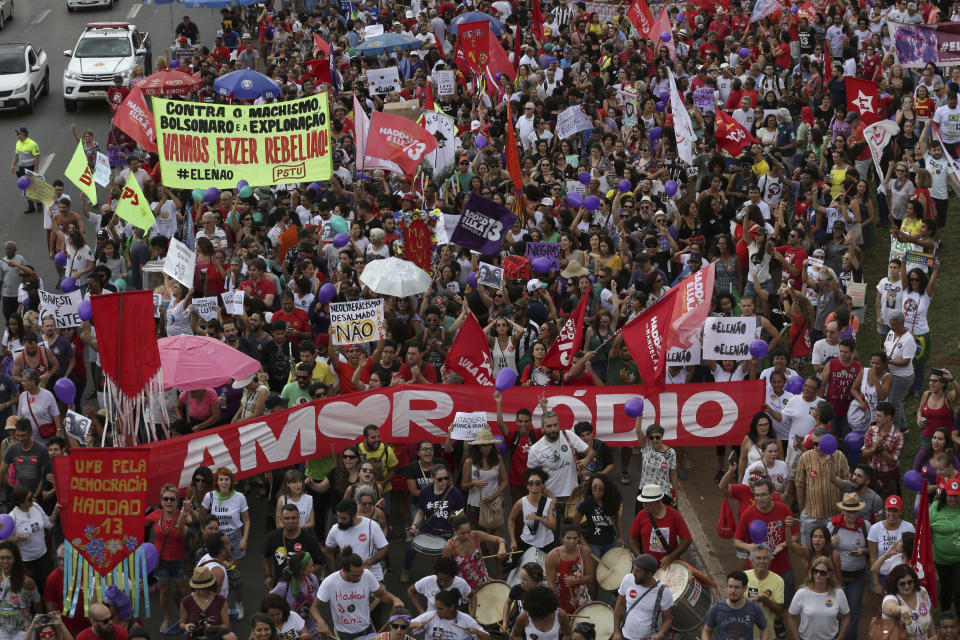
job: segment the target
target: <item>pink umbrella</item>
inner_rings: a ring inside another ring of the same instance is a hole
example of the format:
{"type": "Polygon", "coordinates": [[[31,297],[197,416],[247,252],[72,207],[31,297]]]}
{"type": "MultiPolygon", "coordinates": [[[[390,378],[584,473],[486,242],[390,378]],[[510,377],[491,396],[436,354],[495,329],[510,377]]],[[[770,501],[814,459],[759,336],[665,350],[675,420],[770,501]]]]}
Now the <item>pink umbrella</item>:
{"type": "Polygon", "coordinates": [[[260,362],[218,340],[209,337],[183,334],[177,336],[159,339],[158,343],[164,379],[164,389],[168,390],[174,387],[182,391],[211,388],[236,380],[247,378],[257,373],[261,366],[260,362]]]}

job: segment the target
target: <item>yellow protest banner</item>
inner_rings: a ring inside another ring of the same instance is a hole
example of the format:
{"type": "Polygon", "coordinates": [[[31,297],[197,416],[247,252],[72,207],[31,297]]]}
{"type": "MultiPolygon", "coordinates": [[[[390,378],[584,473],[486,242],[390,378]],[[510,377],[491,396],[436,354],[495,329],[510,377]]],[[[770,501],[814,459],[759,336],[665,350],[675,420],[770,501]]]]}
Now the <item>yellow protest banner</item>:
{"type": "Polygon", "coordinates": [[[215,105],[153,98],[152,105],[157,134],[157,143],[164,185],[174,188],[234,188],[241,179],[253,186],[328,180],[332,172],[332,155],[328,94],[321,93],[292,101],[260,105],[215,105]]]}
{"type": "Polygon", "coordinates": [[[122,219],[145,231],[149,230],[155,222],[155,218],[150,208],[149,203],[143,194],[137,181],[131,172],[123,190],[115,213],[122,219]]]}
{"type": "Polygon", "coordinates": [[[97,204],[96,185],[93,179],[93,173],[88,164],[86,155],[80,142],[77,147],[72,158],[65,171],[65,176],[72,182],[85,194],[86,194],[92,205],[97,204]]]}

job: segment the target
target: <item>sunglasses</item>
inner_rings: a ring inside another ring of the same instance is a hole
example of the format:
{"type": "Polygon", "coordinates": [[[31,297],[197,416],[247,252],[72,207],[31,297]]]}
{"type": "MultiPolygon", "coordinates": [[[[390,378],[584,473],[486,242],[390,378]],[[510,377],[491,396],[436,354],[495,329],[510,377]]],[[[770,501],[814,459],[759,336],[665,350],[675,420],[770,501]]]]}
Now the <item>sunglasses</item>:
{"type": "Polygon", "coordinates": [[[161,498],[163,502],[176,502],[178,498],[175,496],[165,496],[161,498]]]}
{"type": "Polygon", "coordinates": [[[405,624],[392,623],[391,626],[392,629],[403,630],[409,629],[409,625],[405,624]]]}
{"type": "Polygon", "coordinates": [[[356,455],[349,454],[345,454],[341,457],[344,459],[355,459],[359,457],[356,455]]]}
{"type": "Polygon", "coordinates": [[[543,482],[539,480],[529,480],[531,481],[527,481],[527,485],[530,486],[540,486],[544,483],[543,482]]]}
{"type": "Polygon", "coordinates": [[[372,474],[373,473],[373,469],[361,469],[360,472],[363,473],[368,473],[372,474]]]}
{"type": "Polygon", "coordinates": [[[814,569],[810,572],[815,575],[821,575],[825,576],[829,574],[829,571],[822,569],[814,569]]]}
{"type": "Polygon", "coordinates": [[[904,587],[913,586],[914,584],[914,580],[910,579],[911,580],[902,580],[897,582],[897,586],[904,587]]]}
{"type": "Polygon", "coordinates": [[[656,435],[652,436],[648,436],[647,439],[651,441],[660,441],[662,440],[662,436],[656,435]]]}
{"type": "Polygon", "coordinates": [[[451,478],[448,476],[437,476],[439,477],[435,477],[435,480],[439,482],[445,482],[449,480],[451,478]]]}

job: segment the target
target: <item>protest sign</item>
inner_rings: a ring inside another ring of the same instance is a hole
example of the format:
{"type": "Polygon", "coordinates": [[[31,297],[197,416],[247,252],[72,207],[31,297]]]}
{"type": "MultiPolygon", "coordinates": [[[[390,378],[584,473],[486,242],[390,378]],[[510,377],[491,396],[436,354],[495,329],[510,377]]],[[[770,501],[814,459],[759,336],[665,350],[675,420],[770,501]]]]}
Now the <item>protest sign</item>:
{"type": "Polygon", "coordinates": [[[547,257],[551,259],[551,270],[560,270],[560,259],[563,255],[563,251],[559,243],[549,243],[527,242],[525,257],[531,261],[539,257],[547,257]]]}
{"type": "Polygon", "coordinates": [[[153,294],[154,319],[162,317],[162,294],[153,294]]]}
{"type": "Polygon", "coordinates": [[[100,575],[105,575],[144,542],[144,526],[149,469],[149,451],[141,448],[112,447],[75,449],[69,455],[55,458],[53,464],[58,502],[61,506],[60,520],[65,538],[100,575]]]}
{"type": "Polygon", "coordinates": [[[217,318],[219,307],[217,296],[208,296],[210,297],[193,298],[192,303],[193,308],[204,321],[208,321],[217,318]]]}
{"type": "Polygon", "coordinates": [[[694,92],[694,106],[703,110],[712,112],[716,109],[714,89],[710,87],[699,87],[694,92]]]}
{"type": "Polygon", "coordinates": [[[375,94],[382,97],[392,92],[398,92],[402,89],[399,77],[398,67],[394,66],[386,68],[369,69],[366,74],[371,93],[375,94]]]}
{"type": "Polygon", "coordinates": [[[911,249],[906,251],[903,257],[904,267],[908,273],[911,269],[920,268],[924,273],[928,273],[933,268],[934,262],[934,255],[911,249]]]}
{"type": "Polygon", "coordinates": [[[702,358],[709,360],[751,360],[750,345],[760,337],[760,323],[758,317],[747,318],[739,317],[715,317],[707,319],[703,332],[702,358]]]}
{"type": "Polygon", "coordinates": [[[589,117],[585,114],[580,106],[570,106],[558,115],[556,127],[556,135],[558,139],[563,140],[581,131],[593,129],[593,124],[589,117]]]}
{"type": "Polygon", "coordinates": [[[503,265],[505,278],[510,280],[527,279],[530,277],[530,261],[525,257],[514,255],[509,255],[504,260],[503,265]]]}
{"type": "Polygon", "coordinates": [[[330,319],[329,333],[334,345],[340,345],[376,341],[386,337],[384,322],[384,298],[377,298],[370,300],[361,300],[350,302],[331,303],[329,307],[330,319]]]}
{"type": "Polygon", "coordinates": [[[106,187],[110,180],[111,170],[109,160],[107,156],[97,150],[95,158],[95,164],[93,176],[94,182],[101,186],[106,187]]]}
{"type": "Polygon", "coordinates": [[[72,410],[68,410],[64,420],[65,430],[68,435],[75,439],[80,446],[86,446],[86,438],[92,423],[90,419],[72,410]]]}
{"type": "Polygon", "coordinates": [[[321,93],[296,100],[260,105],[204,104],[152,97],[152,102],[158,136],[157,143],[164,185],[173,188],[234,188],[241,179],[253,186],[329,180],[332,169],[328,94],[321,93]]]}
{"type": "Polygon", "coordinates": [[[372,24],[364,26],[364,33],[365,39],[375,37],[384,34],[384,26],[381,24],[372,24]]]}
{"type": "Polygon", "coordinates": [[[451,427],[450,436],[452,440],[459,440],[469,442],[475,440],[476,436],[480,429],[488,425],[487,416],[486,411],[478,411],[474,412],[457,412],[455,416],[451,427]]]}
{"type": "Polygon", "coordinates": [[[855,308],[861,308],[865,306],[867,283],[859,283],[851,282],[846,285],[846,292],[851,298],[852,306],[855,308]]]}
{"type": "Polygon", "coordinates": [[[586,186],[582,184],[579,180],[570,180],[566,182],[566,193],[569,194],[572,192],[575,192],[582,196],[586,195],[586,186]]]}
{"type": "Polygon", "coordinates": [[[220,296],[224,304],[226,312],[231,315],[242,315],[244,312],[244,296],[245,292],[241,289],[237,289],[232,292],[224,292],[220,296]]]}
{"type": "Polygon", "coordinates": [[[487,198],[482,197],[476,193],[471,193],[465,204],[458,223],[451,237],[451,241],[461,246],[474,250],[483,255],[496,255],[500,250],[503,243],[506,231],[510,229],[516,219],[515,215],[508,209],[487,198]]]}
{"type": "Polygon", "coordinates": [[[44,176],[25,169],[25,174],[32,178],[29,187],[24,191],[27,198],[43,203],[48,209],[54,204],[56,197],[55,187],[45,181],[44,176]]]}
{"type": "Polygon", "coordinates": [[[185,245],[175,238],[171,238],[167,254],[164,261],[163,269],[163,273],[171,277],[178,282],[189,289],[193,287],[194,272],[196,261],[196,254],[185,245]]]}
{"type": "Polygon", "coordinates": [[[638,124],[639,95],[637,92],[625,89],[620,92],[620,100],[623,108],[624,128],[632,128],[638,124]]]}
{"type": "Polygon", "coordinates": [[[904,68],[921,68],[930,62],[942,67],[960,64],[960,22],[948,22],[937,24],[900,24],[891,20],[889,25],[892,32],[893,46],[898,63],[904,68]]]}
{"type": "Polygon", "coordinates": [[[504,270],[499,267],[481,262],[478,269],[477,278],[477,284],[499,289],[503,286],[504,270]]]}
{"type": "Polygon", "coordinates": [[[39,289],[41,319],[51,315],[56,322],[56,329],[76,327],[82,323],[78,313],[78,307],[83,298],[80,290],[75,290],[67,294],[56,294],[39,289]]]}
{"type": "MultiPolygon", "coordinates": [[[[364,424],[379,425],[382,439],[391,443],[444,442],[458,407],[488,407],[487,421],[497,420],[492,398],[494,387],[483,385],[432,385],[406,384],[314,401],[289,410],[137,447],[150,452],[150,465],[147,475],[150,495],[159,495],[161,486],[167,482],[184,489],[189,486],[197,466],[228,467],[240,479],[323,456],[333,455],[361,438],[364,424]]],[[[539,425],[542,411],[537,403],[541,394],[547,399],[547,407],[558,412],[561,424],[573,424],[584,419],[595,426],[594,436],[611,446],[636,446],[635,419],[626,416],[622,404],[643,391],[645,423],[660,423],[666,431],[665,441],[674,447],[740,444],[749,429],[752,416],[762,408],[765,382],[759,380],[734,383],[682,384],[670,385],[667,393],[654,393],[636,386],[564,387],[516,386],[502,394],[504,420],[511,432],[516,429],[516,412],[523,407],[533,408],[533,423],[539,425]]]]}
{"type": "Polygon", "coordinates": [[[451,69],[452,70],[441,70],[436,72],[435,75],[437,82],[437,92],[439,96],[455,95],[455,71],[451,69]]]}
{"type": "Polygon", "coordinates": [[[666,353],[666,366],[684,366],[700,364],[702,359],[700,342],[694,340],[689,347],[685,349],[677,346],[669,348],[666,353]]]}
{"type": "MultiPolygon", "coordinates": [[[[417,123],[421,112],[418,100],[409,100],[401,102],[392,102],[384,104],[383,109],[383,113],[400,116],[417,123]]],[[[369,163],[369,157],[364,163],[369,163]]],[[[370,164],[364,164],[369,168],[370,164]]]]}

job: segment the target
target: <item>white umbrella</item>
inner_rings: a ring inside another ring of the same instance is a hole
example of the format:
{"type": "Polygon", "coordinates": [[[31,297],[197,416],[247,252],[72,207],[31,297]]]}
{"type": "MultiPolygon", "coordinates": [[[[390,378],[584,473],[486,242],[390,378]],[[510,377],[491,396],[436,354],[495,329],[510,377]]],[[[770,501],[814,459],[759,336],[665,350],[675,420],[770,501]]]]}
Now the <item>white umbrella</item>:
{"type": "Polygon", "coordinates": [[[367,264],[359,278],[360,282],[374,292],[379,294],[400,297],[405,297],[420,294],[428,289],[432,281],[431,276],[425,271],[409,261],[393,257],[389,257],[384,259],[374,260],[367,264]]]}

